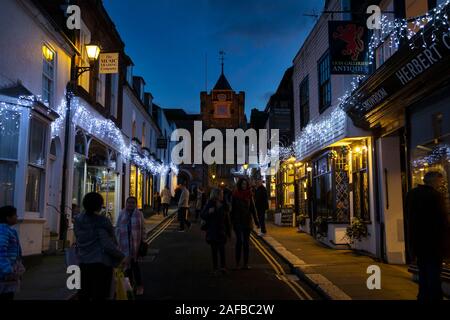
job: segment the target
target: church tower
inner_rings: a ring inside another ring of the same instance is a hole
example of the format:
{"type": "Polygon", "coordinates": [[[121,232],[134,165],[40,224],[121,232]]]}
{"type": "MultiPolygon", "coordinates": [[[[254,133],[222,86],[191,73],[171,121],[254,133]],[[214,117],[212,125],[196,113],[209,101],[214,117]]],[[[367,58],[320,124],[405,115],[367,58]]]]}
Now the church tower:
{"type": "MultiPolygon", "coordinates": [[[[200,96],[201,102],[201,118],[203,122],[203,131],[212,128],[221,130],[225,140],[225,129],[246,129],[247,121],[245,114],[245,92],[235,92],[232,88],[224,73],[224,52],[221,52],[221,60],[222,71],[212,91],[208,92],[201,92],[200,96]]],[[[236,165],[214,165],[208,167],[208,176],[204,179],[210,187],[215,186],[226,185],[230,187],[234,184],[234,179],[231,171],[238,168],[236,165]]],[[[224,151],[224,162],[225,160],[225,149],[224,151]]]]}
{"type": "Polygon", "coordinates": [[[203,127],[206,129],[210,128],[225,129],[235,129],[240,128],[244,129],[246,127],[245,106],[245,92],[236,93],[232,88],[224,73],[223,51],[222,54],[222,72],[217,82],[212,91],[208,92],[201,92],[200,98],[201,100],[201,112],[203,123],[203,127]]]}

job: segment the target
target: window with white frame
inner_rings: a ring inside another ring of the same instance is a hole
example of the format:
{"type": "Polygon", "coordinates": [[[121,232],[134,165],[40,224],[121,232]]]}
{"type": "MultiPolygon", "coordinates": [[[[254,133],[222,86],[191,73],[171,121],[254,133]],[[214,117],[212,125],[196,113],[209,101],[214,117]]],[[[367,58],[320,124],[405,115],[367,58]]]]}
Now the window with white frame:
{"type": "Polygon", "coordinates": [[[54,88],[55,66],[55,52],[48,46],[44,44],[42,47],[43,61],[42,87],[42,100],[50,106],[52,106],[53,102],[54,88]]]}
{"type": "Polygon", "coordinates": [[[41,196],[45,179],[46,148],[47,127],[45,123],[36,118],[32,118],[30,121],[29,144],[28,163],[28,168],[26,186],[26,193],[25,212],[40,212],[41,208],[41,196]]]}
{"type": "Polygon", "coordinates": [[[18,161],[18,153],[20,129],[20,121],[21,117],[19,112],[10,110],[3,110],[0,114],[0,207],[8,205],[14,205],[15,178],[18,161]]]}

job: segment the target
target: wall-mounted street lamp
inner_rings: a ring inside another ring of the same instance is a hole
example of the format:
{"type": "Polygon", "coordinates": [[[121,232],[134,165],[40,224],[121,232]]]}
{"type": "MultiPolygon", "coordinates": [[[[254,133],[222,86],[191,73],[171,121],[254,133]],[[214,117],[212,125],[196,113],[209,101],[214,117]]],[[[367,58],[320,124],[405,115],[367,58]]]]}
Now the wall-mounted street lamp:
{"type": "Polygon", "coordinates": [[[77,82],[80,76],[85,72],[93,70],[95,63],[98,60],[101,50],[97,44],[92,43],[84,45],[89,61],[90,65],[86,67],[80,67],[75,64],[75,56],[72,56],[70,80],[66,87],[66,107],[64,135],[64,143],[63,168],[61,196],[61,202],[60,206],[61,210],[60,229],[60,239],[63,243],[62,247],[64,251],[67,237],[68,220],[66,215],[67,199],[66,195],[67,191],[67,177],[69,173],[68,170],[68,160],[71,129],[71,99],[76,94],[77,88],[77,82]]]}
{"type": "Polygon", "coordinates": [[[243,166],[244,170],[246,170],[250,167],[249,166],[248,164],[244,164],[243,166]]]}
{"type": "Polygon", "coordinates": [[[87,54],[89,60],[93,62],[97,61],[101,51],[100,47],[96,44],[94,43],[92,43],[85,46],[87,54]]]}
{"type": "Polygon", "coordinates": [[[73,71],[76,74],[72,74],[71,78],[71,82],[75,82],[75,86],[78,79],[84,72],[91,71],[99,57],[101,50],[101,49],[98,45],[94,43],[90,43],[90,44],[85,45],[85,48],[90,65],[91,66],[84,67],[80,67],[75,65],[73,71]]]}

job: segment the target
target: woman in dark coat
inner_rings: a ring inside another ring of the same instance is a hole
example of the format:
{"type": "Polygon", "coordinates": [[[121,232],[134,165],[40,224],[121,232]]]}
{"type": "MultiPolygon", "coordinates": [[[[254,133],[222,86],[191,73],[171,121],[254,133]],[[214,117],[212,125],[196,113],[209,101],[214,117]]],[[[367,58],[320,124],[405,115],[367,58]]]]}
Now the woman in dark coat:
{"type": "Polygon", "coordinates": [[[97,193],[87,193],[83,200],[83,205],[85,212],[77,215],[75,219],[74,229],[77,242],[81,273],[81,289],[79,292],[79,299],[83,301],[89,301],[106,300],[111,298],[111,287],[113,275],[113,268],[117,267],[125,262],[125,256],[119,249],[112,225],[108,218],[99,214],[103,206],[104,201],[101,195],[97,193]]]}
{"type": "Polygon", "coordinates": [[[243,264],[242,269],[247,270],[249,269],[248,263],[249,259],[249,249],[250,235],[253,228],[253,221],[258,228],[259,224],[256,214],[253,197],[248,181],[245,179],[240,179],[237,184],[237,187],[232,196],[232,201],[231,220],[236,237],[236,242],[235,255],[237,268],[240,268],[241,257],[243,251],[243,264]]]}
{"type": "Polygon", "coordinates": [[[225,245],[227,240],[231,235],[231,229],[227,203],[223,203],[223,192],[219,189],[213,189],[211,192],[210,199],[204,208],[201,214],[201,218],[206,222],[205,228],[206,234],[206,241],[211,246],[214,274],[219,273],[219,256],[220,258],[220,271],[225,274],[226,272],[225,245]]]}

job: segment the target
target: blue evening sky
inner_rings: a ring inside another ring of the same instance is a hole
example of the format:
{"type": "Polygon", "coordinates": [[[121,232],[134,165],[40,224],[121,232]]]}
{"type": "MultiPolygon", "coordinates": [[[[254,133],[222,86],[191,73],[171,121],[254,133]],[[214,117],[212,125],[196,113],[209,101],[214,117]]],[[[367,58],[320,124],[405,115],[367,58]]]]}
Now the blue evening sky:
{"type": "Polygon", "coordinates": [[[208,90],[212,89],[220,74],[219,50],[226,51],[225,73],[234,91],[246,91],[246,108],[248,116],[251,109],[255,107],[263,109],[271,95],[276,89],[286,69],[291,65],[294,57],[314,23],[314,18],[304,17],[305,13],[319,12],[323,7],[323,0],[174,0],[104,0],[105,6],[116,25],[126,45],[126,51],[135,63],[134,75],[143,76],[147,83],[146,90],[151,92],[155,98],[155,102],[163,107],[182,108],[191,113],[198,113],[200,108],[200,91],[205,91],[206,55],[208,70],[208,90]]]}

